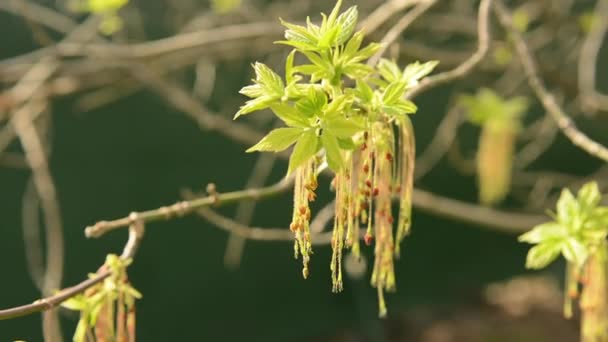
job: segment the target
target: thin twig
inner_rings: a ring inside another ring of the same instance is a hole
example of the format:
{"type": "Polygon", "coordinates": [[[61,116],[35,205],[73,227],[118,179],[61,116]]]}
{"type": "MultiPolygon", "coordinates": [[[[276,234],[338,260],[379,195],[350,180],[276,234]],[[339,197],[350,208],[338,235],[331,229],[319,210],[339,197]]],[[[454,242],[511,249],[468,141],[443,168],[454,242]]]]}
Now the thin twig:
{"type": "Polygon", "coordinates": [[[593,19],[591,28],[581,48],[578,66],[578,86],[582,104],[592,109],[603,109],[608,110],[608,95],[599,93],[596,89],[596,79],[598,59],[598,55],[605,38],[608,31],[608,0],[598,0],[593,15],[593,19]]]}
{"type": "Polygon", "coordinates": [[[489,16],[489,10],[491,6],[492,0],[482,0],[479,6],[478,23],[478,46],[476,51],[464,62],[453,69],[436,75],[424,78],[418,85],[406,93],[405,97],[411,99],[423,92],[435,87],[465,76],[473,70],[483,59],[487,53],[490,43],[489,16]]]}
{"type": "MultiPolygon", "coordinates": [[[[274,154],[268,153],[259,156],[253,168],[245,188],[254,188],[262,186],[269,177],[277,158],[274,154]]],[[[226,247],[224,258],[224,264],[229,267],[233,268],[237,267],[240,263],[245,245],[246,239],[236,234],[230,234],[226,247]]],[[[257,202],[252,200],[240,201],[236,209],[235,221],[244,225],[249,225],[253,217],[257,202]]]]}
{"type": "Polygon", "coordinates": [[[359,22],[358,27],[361,30],[366,34],[368,34],[375,31],[391,17],[397,13],[414,5],[421,0],[390,0],[385,2],[381,5],[364,19],[359,22]]]}
{"type": "Polygon", "coordinates": [[[282,193],[287,190],[292,183],[293,177],[288,177],[270,186],[256,189],[247,189],[238,191],[223,193],[219,193],[187,201],[181,201],[169,206],[164,206],[156,209],[139,212],[134,212],[125,217],[109,221],[100,221],[91,226],[85,228],[85,234],[88,238],[101,236],[110,231],[124,227],[129,226],[134,222],[134,218],[138,221],[146,223],[163,220],[167,220],[177,216],[182,216],[202,207],[215,206],[237,202],[243,200],[257,200],[282,193]]]}
{"type": "Polygon", "coordinates": [[[570,140],[574,144],[591,155],[606,161],[608,161],[608,149],[590,138],[582,132],[578,130],[575,124],[557,103],[552,93],[548,91],[538,75],[537,68],[537,64],[530,52],[527,45],[519,31],[513,25],[512,18],[510,13],[501,0],[496,0],[494,8],[497,16],[501,24],[511,36],[516,50],[528,80],[529,85],[535,93],[547,112],[552,116],[558,126],[562,131],[570,140]]]}
{"type": "Polygon", "coordinates": [[[434,5],[438,0],[421,0],[418,5],[404,15],[386,34],[380,41],[383,45],[377,53],[368,60],[367,65],[376,65],[389,46],[395,42],[395,41],[407,27],[434,5]]]}

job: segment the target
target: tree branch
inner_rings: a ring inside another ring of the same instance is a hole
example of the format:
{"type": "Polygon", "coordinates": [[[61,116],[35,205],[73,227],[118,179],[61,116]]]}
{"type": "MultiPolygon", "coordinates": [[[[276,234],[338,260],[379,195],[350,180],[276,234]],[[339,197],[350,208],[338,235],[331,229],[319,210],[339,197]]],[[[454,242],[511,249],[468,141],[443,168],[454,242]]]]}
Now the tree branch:
{"type": "Polygon", "coordinates": [[[410,99],[430,89],[465,76],[473,70],[483,59],[487,53],[490,43],[489,18],[489,9],[493,0],[482,0],[479,6],[478,17],[478,48],[470,57],[461,64],[451,70],[435,75],[424,78],[417,86],[406,93],[405,97],[410,99]]]}
{"type": "Polygon", "coordinates": [[[516,50],[528,80],[529,85],[535,93],[545,109],[553,118],[558,126],[562,131],[570,140],[574,144],[591,155],[608,162],[608,149],[590,138],[582,132],[578,130],[575,124],[557,103],[553,94],[548,91],[538,75],[537,68],[537,64],[530,52],[527,45],[519,31],[513,25],[512,18],[510,13],[501,0],[496,0],[494,7],[497,16],[501,24],[511,36],[516,50]]]}

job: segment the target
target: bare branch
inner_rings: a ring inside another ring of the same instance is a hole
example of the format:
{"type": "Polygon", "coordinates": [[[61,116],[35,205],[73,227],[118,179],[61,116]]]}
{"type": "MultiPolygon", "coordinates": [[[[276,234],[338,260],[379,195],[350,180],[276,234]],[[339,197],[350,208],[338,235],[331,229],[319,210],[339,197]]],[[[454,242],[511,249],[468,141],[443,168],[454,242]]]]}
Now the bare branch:
{"type": "Polygon", "coordinates": [[[428,10],[432,6],[438,1],[436,0],[421,0],[415,8],[405,14],[386,34],[381,41],[383,45],[377,53],[368,60],[367,65],[375,65],[385,52],[390,45],[394,43],[396,39],[400,36],[402,32],[406,30],[408,26],[428,10]]]}
{"type": "Polygon", "coordinates": [[[487,53],[490,43],[489,18],[489,9],[493,0],[482,0],[479,6],[478,23],[478,48],[467,60],[453,69],[424,79],[414,88],[409,91],[405,96],[407,98],[413,98],[423,92],[435,87],[465,76],[473,70],[483,59],[487,53]]]}
{"type": "Polygon", "coordinates": [[[608,161],[608,149],[590,138],[586,135],[577,129],[576,125],[567,115],[557,103],[553,94],[548,91],[538,75],[536,63],[527,46],[520,32],[513,26],[512,17],[508,10],[500,0],[496,0],[494,8],[499,20],[504,28],[511,35],[516,50],[528,80],[529,85],[541,102],[545,109],[553,118],[558,126],[562,131],[570,140],[574,144],[591,155],[606,161],[608,161]]]}
{"type": "Polygon", "coordinates": [[[592,109],[603,109],[608,111],[608,95],[599,93],[596,89],[596,77],[599,51],[608,31],[608,0],[598,0],[593,16],[593,23],[589,32],[581,48],[578,66],[578,85],[582,104],[592,109]]]}

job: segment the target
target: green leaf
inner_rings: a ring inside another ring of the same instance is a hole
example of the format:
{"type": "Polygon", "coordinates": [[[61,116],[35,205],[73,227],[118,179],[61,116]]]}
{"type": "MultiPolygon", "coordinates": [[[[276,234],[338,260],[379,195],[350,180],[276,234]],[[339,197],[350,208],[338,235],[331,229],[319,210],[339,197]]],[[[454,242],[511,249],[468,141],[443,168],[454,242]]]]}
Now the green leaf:
{"type": "Polygon", "coordinates": [[[321,136],[321,140],[322,144],[325,149],[326,153],[326,158],[329,168],[335,172],[337,172],[342,168],[344,163],[340,150],[339,144],[337,138],[325,131],[321,136]]]}
{"type": "Polygon", "coordinates": [[[348,137],[350,138],[337,138],[338,144],[341,149],[346,150],[353,150],[357,148],[357,145],[353,142],[352,138],[348,137]]]}
{"type": "Polygon", "coordinates": [[[331,117],[339,115],[345,112],[346,108],[349,107],[352,101],[352,96],[344,95],[344,94],[338,96],[331,101],[327,106],[324,112],[324,117],[331,117]]]}
{"type": "Polygon", "coordinates": [[[307,117],[298,111],[298,109],[284,103],[278,103],[271,105],[271,109],[275,114],[278,117],[290,127],[295,127],[306,128],[311,126],[311,125],[307,117]]]}
{"type": "Polygon", "coordinates": [[[284,150],[290,146],[303,134],[304,130],[300,128],[279,128],[272,131],[258,142],[258,143],[246,150],[247,154],[248,153],[256,151],[269,151],[278,152],[284,150]]]}
{"type": "Polygon", "coordinates": [[[302,113],[308,116],[308,117],[319,116],[323,109],[327,103],[327,96],[323,90],[314,87],[310,87],[307,96],[302,98],[296,102],[295,107],[302,113]]]}
{"type": "Polygon", "coordinates": [[[361,80],[357,80],[356,83],[356,88],[358,92],[359,97],[363,100],[367,102],[371,102],[374,96],[373,90],[372,89],[367,83],[367,82],[361,80]]]}
{"type": "Polygon", "coordinates": [[[351,138],[356,134],[360,132],[365,128],[364,123],[354,118],[348,119],[342,116],[336,116],[338,117],[333,117],[325,121],[325,128],[334,136],[340,138],[351,138]]]}
{"type": "Polygon", "coordinates": [[[518,239],[521,242],[525,242],[533,244],[541,243],[544,241],[549,240],[562,239],[566,237],[568,233],[567,229],[562,225],[556,222],[548,222],[539,225],[535,227],[531,230],[519,236],[518,239]]]}
{"type": "Polygon", "coordinates": [[[358,63],[350,63],[342,67],[342,72],[346,75],[352,79],[361,79],[366,77],[373,73],[374,69],[364,64],[358,63]]]}
{"type": "Polygon", "coordinates": [[[319,139],[314,130],[311,129],[304,132],[298,139],[295,146],[290,158],[288,170],[288,174],[290,174],[297,168],[310,159],[318,151],[319,145],[319,139]]]}
{"type": "Polygon", "coordinates": [[[295,54],[296,50],[294,48],[289,54],[286,59],[285,68],[285,72],[286,84],[291,84],[294,80],[294,76],[293,78],[294,72],[293,67],[295,54]]]}
{"type": "Polygon", "coordinates": [[[280,19],[282,25],[288,28],[285,32],[285,38],[290,42],[303,43],[312,47],[312,49],[315,49],[318,41],[317,37],[312,34],[307,28],[302,26],[289,23],[280,19]]]}
{"type": "Polygon", "coordinates": [[[251,98],[256,98],[261,96],[265,93],[262,87],[258,84],[254,84],[252,85],[246,86],[242,88],[239,92],[240,93],[251,98]]]}
{"type": "Polygon", "coordinates": [[[567,189],[563,189],[556,205],[557,209],[557,217],[559,222],[565,224],[570,223],[578,212],[578,204],[575,198],[571,192],[567,189]]]}
{"type": "Polygon", "coordinates": [[[401,77],[401,80],[406,82],[409,88],[410,87],[418,83],[418,80],[432,72],[436,66],[440,62],[436,61],[429,61],[422,64],[417,61],[406,66],[401,77]]]}
{"type": "Polygon", "coordinates": [[[323,15],[323,25],[322,25],[320,30],[325,31],[329,30],[333,28],[336,22],[336,19],[338,15],[342,2],[342,0],[338,0],[335,5],[330,14],[329,17],[325,17],[325,15],[323,15]]]}
{"type": "Polygon", "coordinates": [[[235,119],[242,115],[248,114],[252,112],[264,109],[270,107],[271,104],[277,102],[277,98],[264,95],[255,99],[250,100],[246,102],[244,106],[242,106],[236,114],[234,118],[235,119]]]}
{"type": "Polygon", "coordinates": [[[526,268],[535,269],[539,269],[543,268],[553,261],[559,256],[561,248],[561,244],[551,241],[547,241],[547,242],[539,244],[531,248],[528,252],[526,260],[526,268]]]}
{"type": "Polygon", "coordinates": [[[281,41],[276,41],[273,43],[277,44],[281,44],[290,46],[297,49],[297,50],[301,52],[306,51],[313,51],[317,49],[317,46],[306,42],[294,40],[279,40],[281,41]]]}
{"type": "Polygon", "coordinates": [[[357,23],[358,15],[357,6],[353,6],[339,16],[336,20],[336,24],[340,29],[337,37],[335,43],[337,45],[341,45],[345,43],[349,39],[353,33],[357,23]]]}
{"type": "Polygon", "coordinates": [[[561,250],[565,258],[569,261],[575,264],[579,267],[582,267],[586,260],[588,256],[589,252],[586,246],[575,238],[569,238],[562,244],[562,248],[561,250]]]}
{"type": "Polygon", "coordinates": [[[241,107],[234,117],[235,119],[242,115],[248,114],[252,112],[264,109],[270,107],[272,104],[277,102],[278,98],[274,96],[264,95],[254,99],[247,101],[245,105],[241,107]]]}
{"type": "Polygon", "coordinates": [[[577,199],[581,207],[585,209],[591,209],[596,207],[600,203],[602,195],[601,194],[597,182],[593,181],[587,183],[582,186],[577,195],[577,199]]]}
{"type": "Polygon", "coordinates": [[[362,32],[361,31],[357,32],[356,32],[346,45],[342,54],[343,58],[347,61],[353,58],[356,54],[362,42],[364,36],[362,32]]]}
{"type": "Polygon", "coordinates": [[[359,51],[350,61],[353,62],[360,62],[365,60],[369,58],[375,54],[382,46],[382,44],[378,43],[371,43],[359,51]]]}
{"type": "Polygon", "coordinates": [[[325,32],[320,38],[318,42],[318,48],[323,49],[327,49],[335,45],[336,45],[336,40],[338,36],[340,28],[339,26],[335,26],[325,32]]]}
{"type": "Polygon", "coordinates": [[[404,94],[406,87],[406,83],[402,81],[397,81],[389,84],[383,93],[382,100],[385,105],[392,105],[399,101],[404,94]]]}
{"type": "Polygon", "coordinates": [[[76,311],[80,311],[86,308],[87,306],[86,302],[86,298],[82,295],[78,295],[68,299],[61,303],[61,306],[70,310],[76,311]]]}
{"type": "Polygon", "coordinates": [[[378,63],[377,67],[380,74],[387,82],[391,83],[402,79],[402,74],[400,69],[395,62],[387,59],[382,58],[378,63]]]}
{"type": "Polygon", "coordinates": [[[397,102],[391,105],[384,105],[383,110],[387,113],[393,115],[397,115],[412,114],[417,111],[417,106],[412,102],[408,100],[400,99],[397,102]]]}
{"type": "Polygon", "coordinates": [[[266,90],[272,95],[278,96],[282,96],[284,91],[284,84],[282,80],[278,74],[277,74],[264,64],[257,61],[253,66],[256,74],[256,81],[266,90]]]}

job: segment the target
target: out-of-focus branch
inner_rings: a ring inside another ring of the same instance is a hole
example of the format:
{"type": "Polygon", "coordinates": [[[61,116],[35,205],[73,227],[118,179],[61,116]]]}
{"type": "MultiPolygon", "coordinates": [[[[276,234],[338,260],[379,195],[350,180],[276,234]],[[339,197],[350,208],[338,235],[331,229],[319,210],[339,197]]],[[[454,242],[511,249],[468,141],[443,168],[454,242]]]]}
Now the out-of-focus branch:
{"type": "MultiPolygon", "coordinates": [[[[253,168],[245,187],[246,189],[260,187],[266,182],[276,162],[276,155],[268,153],[259,156],[253,168]]],[[[232,268],[237,267],[240,263],[245,245],[246,239],[236,233],[231,233],[228,239],[224,256],[224,264],[232,268]]],[[[244,225],[249,225],[253,217],[257,202],[252,200],[246,200],[239,203],[236,209],[235,221],[244,225]]]]}
{"type": "Polygon", "coordinates": [[[608,111],[608,95],[600,93],[596,90],[596,79],[598,59],[598,55],[604,40],[608,31],[608,0],[598,0],[593,16],[593,23],[589,32],[581,48],[578,66],[578,85],[580,94],[581,104],[593,110],[602,109],[608,111]]]}
{"type": "MultiPolygon", "coordinates": [[[[220,228],[238,236],[244,239],[263,241],[294,241],[293,233],[287,228],[267,228],[251,227],[240,223],[236,221],[221,215],[207,207],[198,208],[196,212],[212,224],[220,228]]],[[[332,235],[331,231],[324,233],[311,234],[312,243],[325,245],[330,243],[332,235]]]]}
{"type": "Polygon", "coordinates": [[[552,116],[558,126],[569,139],[572,143],[588,153],[603,160],[608,161],[608,149],[590,138],[586,135],[577,129],[575,124],[557,103],[553,94],[548,91],[538,75],[536,63],[527,46],[521,34],[513,25],[512,18],[510,13],[501,0],[496,0],[494,6],[495,12],[501,24],[511,36],[516,50],[528,80],[529,85],[535,93],[547,112],[552,116]]]}
{"type": "Polygon", "coordinates": [[[421,0],[418,5],[404,15],[385,35],[380,41],[383,45],[377,53],[368,60],[367,65],[376,65],[389,46],[395,42],[395,41],[407,27],[434,5],[438,0],[421,0]]]}
{"type": "Polygon", "coordinates": [[[461,110],[458,106],[453,106],[446,114],[440,123],[436,131],[432,140],[423,152],[416,160],[415,179],[419,179],[429,172],[449,149],[452,143],[457,136],[458,128],[463,122],[463,117],[461,110]]]}
{"type": "Polygon", "coordinates": [[[414,5],[421,0],[388,0],[381,5],[358,24],[358,28],[368,34],[376,30],[391,17],[396,13],[414,5]]]}
{"type": "Polygon", "coordinates": [[[433,76],[427,77],[421,81],[418,85],[406,93],[405,97],[410,99],[430,89],[465,76],[473,70],[483,59],[487,53],[490,43],[489,16],[489,11],[491,6],[492,0],[482,0],[479,6],[477,27],[478,33],[478,48],[467,60],[453,69],[433,76]]]}

